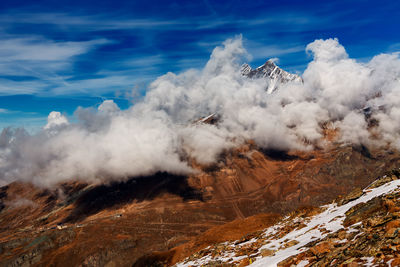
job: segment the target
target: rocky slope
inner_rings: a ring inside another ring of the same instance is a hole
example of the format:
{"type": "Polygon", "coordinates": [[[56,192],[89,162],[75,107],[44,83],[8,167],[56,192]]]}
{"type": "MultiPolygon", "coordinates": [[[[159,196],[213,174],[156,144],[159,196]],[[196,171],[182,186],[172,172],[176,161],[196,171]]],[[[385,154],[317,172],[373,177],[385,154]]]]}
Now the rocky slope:
{"type": "Polygon", "coordinates": [[[67,266],[129,266],[136,262],[138,266],[146,266],[149,260],[171,265],[210,245],[229,240],[235,240],[248,233],[263,229],[274,223],[277,218],[304,206],[319,206],[349,192],[356,187],[364,187],[388,169],[398,167],[400,155],[394,152],[368,151],[348,146],[338,146],[306,153],[295,152],[263,151],[250,143],[242,147],[226,153],[217,164],[210,166],[198,166],[200,173],[187,177],[174,176],[162,173],[149,177],[133,178],[125,182],[106,185],[89,185],[78,183],[67,183],[53,189],[41,189],[29,184],[14,183],[1,188],[0,237],[0,266],[40,266],[44,265],[67,266]]]}
{"type": "Polygon", "coordinates": [[[268,94],[272,93],[282,84],[290,82],[294,82],[301,83],[302,79],[299,75],[289,73],[282,69],[277,66],[272,60],[267,60],[263,65],[253,69],[247,64],[242,65],[241,70],[242,75],[253,79],[257,79],[261,78],[266,80],[269,83],[266,89],[268,94]]]}
{"type": "Polygon", "coordinates": [[[311,209],[303,209],[284,218],[274,225],[260,232],[255,232],[232,242],[226,242],[212,245],[192,255],[176,266],[317,266],[400,266],[400,189],[399,170],[394,170],[371,184],[363,190],[359,189],[355,190],[345,198],[337,199],[335,203],[311,209]]]}

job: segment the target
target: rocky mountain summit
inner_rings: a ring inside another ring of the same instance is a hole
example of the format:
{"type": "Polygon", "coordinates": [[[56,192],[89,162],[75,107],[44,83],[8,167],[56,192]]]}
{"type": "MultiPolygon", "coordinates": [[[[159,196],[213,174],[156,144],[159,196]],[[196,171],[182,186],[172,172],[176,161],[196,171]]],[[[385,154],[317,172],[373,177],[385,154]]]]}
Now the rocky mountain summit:
{"type": "MultiPolygon", "coordinates": [[[[252,69],[250,65],[246,64],[243,64],[240,71],[242,75],[251,79],[264,79],[267,83],[266,89],[268,95],[276,91],[280,85],[285,84],[291,82],[298,83],[302,83],[303,79],[298,75],[287,72],[276,65],[273,60],[270,59],[256,69],[252,69]]],[[[219,116],[216,112],[211,114],[203,117],[195,121],[197,123],[206,123],[213,124],[219,121],[219,116]]]]}
{"type": "Polygon", "coordinates": [[[242,65],[241,70],[242,75],[252,79],[257,79],[262,78],[268,80],[268,85],[266,89],[268,94],[272,93],[282,84],[290,82],[295,82],[299,83],[303,82],[302,78],[296,74],[292,74],[280,68],[275,64],[273,60],[269,59],[271,60],[266,61],[263,65],[253,69],[247,64],[242,65]]]}

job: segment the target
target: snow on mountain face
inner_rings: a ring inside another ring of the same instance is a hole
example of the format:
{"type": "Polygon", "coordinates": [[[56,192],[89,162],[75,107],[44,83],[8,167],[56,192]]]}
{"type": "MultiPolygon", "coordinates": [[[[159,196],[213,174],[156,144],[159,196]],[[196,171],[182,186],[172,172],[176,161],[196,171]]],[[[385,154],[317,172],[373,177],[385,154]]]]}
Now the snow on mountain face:
{"type": "Polygon", "coordinates": [[[272,93],[277,89],[280,84],[291,82],[296,82],[300,83],[304,81],[302,79],[299,75],[289,73],[280,68],[270,59],[263,65],[255,69],[253,69],[247,64],[242,65],[241,70],[242,75],[252,79],[267,78],[268,80],[268,86],[266,89],[268,94],[272,93]]]}
{"type": "MultiPolygon", "coordinates": [[[[247,63],[242,65],[240,70],[242,75],[251,79],[266,79],[268,82],[267,89],[266,87],[267,94],[271,94],[281,85],[289,82],[302,83],[303,79],[298,75],[289,73],[282,69],[277,66],[270,58],[267,62],[255,69],[253,69],[247,63]]],[[[216,113],[214,113],[209,115],[198,120],[197,122],[204,123],[213,123],[219,119],[216,113]]]]}

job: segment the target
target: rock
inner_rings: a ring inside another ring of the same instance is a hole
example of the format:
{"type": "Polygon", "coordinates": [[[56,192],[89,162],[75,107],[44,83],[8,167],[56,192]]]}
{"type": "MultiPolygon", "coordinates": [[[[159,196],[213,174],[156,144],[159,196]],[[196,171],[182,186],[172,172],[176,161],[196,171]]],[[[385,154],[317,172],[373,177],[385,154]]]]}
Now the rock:
{"type": "Polygon", "coordinates": [[[297,226],[296,230],[299,230],[307,226],[307,225],[302,222],[297,226]]]}
{"type": "Polygon", "coordinates": [[[347,267],[356,267],[360,266],[358,263],[353,261],[354,262],[352,262],[348,264],[347,263],[347,267]]]}
{"type": "Polygon", "coordinates": [[[288,257],[290,258],[285,259],[277,264],[277,267],[288,267],[295,266],[296,257],[288,257]]]}
{"type": "Polygon", "coordinates": [[[260,253],[261,256],[263,257],[267,257],[273,255],[276,251],[277,250],[263,249],[262,249],[260,253]]]}
{"type": "Polygon", "coordinates": [[[398,206],[397,208],[393,200],[390,200],[388,199],[384,201],[383,205],[388,211],[392,213],[398,211],[399,211],[399,210],[398,206]]]}
{"type": "Polygon", "coordinates": [[[354,190],[343,199],[339,202],[339,205],[343,205],[346,204],[351,201],[357,199],[363,195],[364,193],[362,189],[361,188],[357,188],[354,190]]]}
{"type": "Polygon", "coordinates": [[[377,227],[382,225],[391,220],[391,218],[387,217],[374,217],[370,219],[367,222],[368,225],[372,227],[377,227]]]}
{"type": "Polygon", "coordinates": [[[242,260],[241,260],[238,266],[238,267],[242,267],[247,266],[251,264],[253,263],[251,262],[253,262],[251,258],[246,258],[242,260]]]}
{"type": "Polygon", "coordinates": [[[391,266],[400,266],[400,258],[394,258],[391,262],[391,266]]]}
{"type": "Polygon", "coordinates": [[[360,203],[350,209],[345,213],[346,217],[344,221],[344,226],[349,226],[358,222],[363,221],[364,221],[372,216],[371,215],[378,211],[381,211],[383,202],[381,198],[374,198],[369,201],[365,203],[360,203]]]}
{"type": "Polygon", "coordinates": [[[347,233],[345,230],[342,230],[338,232],[338,238],[342,240],[346,238],[348,234],[347,233]]]}
{"type": "Polygon", "coordinates": [[[284,244],[284,248],[285,248],[291,247],[298,244],[300,242],[296,240],[292,240],[284,244]]]}
{"type": "Polygon", "coordinates": [[[301,77],[295,74],[289,73],[280,68],[275,64],[273,60],[270,59],[261,66],[255,69],[253,69],[247,64],[242,65],[241,70],[242,75],[252,79],[263,78],[269,80],[268,86],[266,89],[267,93],[270,94],[274,92],[278,88],[280,84],[284,84],[289,82],[293,82],[302,83],[303,81],[301,77]]]}
{"type": "Polygon", "coordinates": [[[351,258],[347,260],[342,264],[346,265],[347,263],[347,266],[358,266],[358,264],[354,261],[358,260],[355,258],[351,258]],[[352,264],[355,263],[356,263],[356,265],[352,264]]]}
{"type": "Polygon", "coordinates": [[[390,238],[395,238],[398,234],[400,228],[390,228],[387,232],[386,230],[385,237],[390,238]]]}
{"type": "Polygon", "coordinates": [[[400,220],[398,219],[390,221],[386,224],[385,229],[386,231],[390,231],[388,230],[395,228],[399,228],[400,226],[400,220]]]}
{"type": "Polygon", "coordinates": [[[310,249],[311,253],[318,257],[316,258],[321,258],[324,254],[329,253],[334,246],[334,244],[330,241],[325,241],[316,245],[310,249]]]}
{"type": "Polygon", "coordinates": [[[366,188],[370,189],[378,187],[382,185],[390,182],[394,180],[396,180],[399,178],[395,175],[390,175],[392,176],[385,176],[379,179],[378,179],[375,181],[368,187],[366,188]]]}

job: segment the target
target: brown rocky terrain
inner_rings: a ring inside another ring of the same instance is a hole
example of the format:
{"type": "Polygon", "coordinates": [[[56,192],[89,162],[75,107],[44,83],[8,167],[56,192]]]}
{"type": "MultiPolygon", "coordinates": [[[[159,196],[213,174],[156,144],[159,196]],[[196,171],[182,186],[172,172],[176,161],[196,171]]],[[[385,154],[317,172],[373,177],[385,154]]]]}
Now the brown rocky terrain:
{"type": "Polygon", "coordinates": [[[344,198],[337,199],[335,204],[316,208],[300,209],[277,222],[274,227],[255,232],[232,242],[216,243],[205,248],[187,258],[180,266],[189,266],[199,264],[203,266],[246,266],[252,263],[256,266],[280,266],[284,267],[295,266],[400,266],[400,181],[400,172],[396,170],[373,183],[364,190],[356,189],[344,198]],[[346,212],[341,213],[340,208],[346,212]]]}
{"type": "Polygon", "coordinates": [[[75,182],[66,183],[52,189],[42,189],[29,184],[13,183],[0,189],[0,256],[1,266],[37,266],[41,265],[64,266],[144,266],[151,264],[171,265],[215,243],[244,238],[275,223],[281,216],[303,207],[315,207],[330,202],[338,196],[347,194],[355,188],[363,188],[390,169],[400,166],[398,152],[369,151],[366,147],[341,146],[307,152],[264,151],[249,143],[222,156],[216,165],[198,167],[201,171],[188,177],[159,173],[150,177],[139,177],[106,185],[91,185],[75,182]]]}

